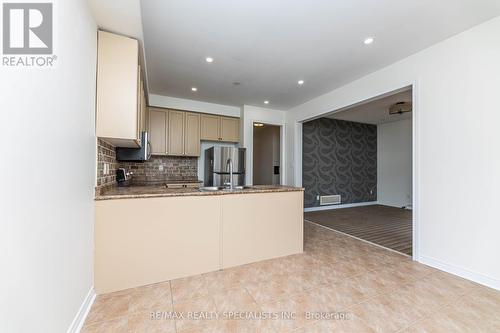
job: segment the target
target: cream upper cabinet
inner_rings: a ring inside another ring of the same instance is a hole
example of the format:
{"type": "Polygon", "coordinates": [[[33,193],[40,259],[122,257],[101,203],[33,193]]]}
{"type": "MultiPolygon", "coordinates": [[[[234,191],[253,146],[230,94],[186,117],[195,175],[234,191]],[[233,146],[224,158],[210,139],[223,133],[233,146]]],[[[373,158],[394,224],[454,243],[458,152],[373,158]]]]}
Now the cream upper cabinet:
{"type": "Polygon", "coordinates": [[[217,116],[216,115],[202,114],[201,117],[201,139],[204,140],[216,141],[235,142],[239,142],[239,119],[237,118],[217,116]]]}
{"type": "Polygon", "coordinates": [[[239,141],[239,118],[226,117],[176,110],[172,110],[161,108],[149,107],[149,135],[153,155],[194,156],[200,156],[201,144],[201,140],[205,140],[235,142],[239,141]]]}
{"type": "Polygon", "coordinates": [[[168,153],[167,148],[167,138],[168,116],[168,112],[161,110],[150,108],[149,113],[149,129],[151,149],[151,153],[155,155],[165,155],[168,153]]]}
{"type": "Polygon", "coordinates": [[[186,156],[200,156],[200,114],[187,112],[185,114],[185,130],[184,135],[185,139],[184,146],[184,152],[186,156]]]}
{"type": "Polygon", "coordinates": [[[215,141],[220,140],[220,134],[219,130],[220,124],[220,117],[218,116],[206,114],[202,114],[200,117],[201,123],[201,140],[208,140],[215,141]]]}
{"type": "Polygon", "coordinates": [[[96,122],[96,132],[97,136],[116,146],[127,147],[138,147],[140,136],[140,119],[138,109],[140,97],[140,85],[138,49],[138,44],[137,40],[106,32],[98,31],[98,40],[97,81],[96,122]]]}
{"type": "Polygon", "coordinates": [[[176,111],[170,110],[168,118],[168,155],[184,155],[184,144],[185,140],[184,135],[184,126],[185,112],[181,111],[176,111]]]}
{"type": "Polygon", "coordinates": [[[220,126],[220,133],[221,141],[234,142],[238,142],[239,140],[239,119],[235,118],[225,117],[221,117],[220,126]]]}

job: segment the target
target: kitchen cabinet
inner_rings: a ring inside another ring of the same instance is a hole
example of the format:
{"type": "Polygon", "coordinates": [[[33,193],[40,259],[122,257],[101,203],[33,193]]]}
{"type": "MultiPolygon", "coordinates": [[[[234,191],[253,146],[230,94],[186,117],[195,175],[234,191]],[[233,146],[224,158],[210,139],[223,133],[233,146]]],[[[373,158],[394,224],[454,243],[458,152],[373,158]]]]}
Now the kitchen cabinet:
{"type": "Polygon", "coordinates": [[[185,137],[184,144],[184,155],[189,156],[199,156],[201,147],[200,146],[200,114],[187,112],[185,114],[184,139],[185,137]]]}
{"type": "Polygon", "coordinates": [[[176,111],[170,110],[168,117],[168,153],[170,155],[184,155],[184,144],[185,140],[184,135],[185,131],[184,126],[185,112],[180,111],[176,111]]]}
{"type": "Polygon", "coordinates": [[[96,132],[97,136],[117,147],[139,147],[141,135],[141,121],[141,117],[145,115],[144,109],[141,113],[143,101],[141,95],[142,88],[139,62],[138,41],[134,39],[102,31],[98,31],[97,83],[96,100],[96,132]]]}
{"type": "Polygon", "coordinates": [[[286,191],[282,192],[235,194],[228,193],[220,194],[169,196],[165,197],[99,200],[95,201],[94,256],[94,284],[97,295],[204,273],[264,260],[296,254],[303,252],[303,191],[286,191]]]}
{"type": "Polygon", "coordinates": [[[235,118],[227,117],[221,117],[220,124],[220,133],[221,141],[234,142],[238,142],[239,140],[239,119],[235,118]]]}
{"type": "Polygon", "coordinates": [[[220,135],[219,131],[220,123],[220,117],[215,115],[202,114],[200,118],[201,124],[201,139],[204,140],[216,141],[220,140],[220,135]]]}
{"type": "Polygon", "coordinates": [[[219,116],[207,114],[202,114],[200,122],[201,122],[201,140],[219,141],[230,142],[239,142],[239,119],[237,118],[219,116]]]}
{"type": "Polygon", "coordinates": [[[201,140],[235,142],[239,142],[239,119],[235,118],[177,110],[149,107],[149,135],[152,148],[152,154],[157,155],[188,156],[192,156],[196,157],[200,156],[201,140]]]}
{"type": "Polygon", "coordinates": [[[150,108],[149,113],[149,126],[150,134],[149,132],[151,148],[151,153],[155,155],[167,155],[167,136],[168,112],[161,110],[150,108]]]}

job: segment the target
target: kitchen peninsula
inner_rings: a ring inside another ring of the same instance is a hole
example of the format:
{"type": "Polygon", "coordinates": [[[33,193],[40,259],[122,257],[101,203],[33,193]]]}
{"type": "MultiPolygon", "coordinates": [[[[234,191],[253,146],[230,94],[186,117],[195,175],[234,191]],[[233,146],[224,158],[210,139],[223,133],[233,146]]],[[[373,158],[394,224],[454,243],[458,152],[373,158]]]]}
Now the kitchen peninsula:
{"type": "Polygon", "coordinates": [[[95,290],[100,294],[208,272],[272,258],[303,252],[303,188],[282,186],[253,186],[232,190],[205,191],[193,188],[170,189],[163,186],[133,186],[124,188],[114,187],[97,195],[95,203],[96,222],[95,227],[95,290]]]}

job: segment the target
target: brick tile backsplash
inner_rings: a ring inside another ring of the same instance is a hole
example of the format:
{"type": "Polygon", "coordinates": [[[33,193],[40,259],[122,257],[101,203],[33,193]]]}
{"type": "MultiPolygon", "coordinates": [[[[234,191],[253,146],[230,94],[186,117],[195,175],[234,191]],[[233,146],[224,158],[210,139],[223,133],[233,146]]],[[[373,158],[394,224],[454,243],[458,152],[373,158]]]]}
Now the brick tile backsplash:
{"type": "Polygon", "coordinates": [[[116,170],[118,167],[118,163],[116,159],[115,147],[111,145],[100,139],[97,139],[97,179],[96,184],[98,189],[112,185],[116,185],[116,170]],[[104,176],[104,166],[105,162],[109,164],[109,174],[104,176]]]}
{"type": "Polygon", "coordinates": [[[151,159],[145,162],[120,162],[120,167],[122,167],[133,173],[133,183],[137,183],[160,182],[170,180],[190,180],[197,179],[198,175],[198,159],[195,157],[160,156],[159,156],[152,156],[151,159]],[[159,167],[164,167],[162,172],[159,167]]]}
{"type": "Polygon", "coordinates": [[[160,156],[152,156],[150,160],[143,162],[120,162],[116,160],[115,147],[98,138],[97,143],[97,170],[96,191],[100,191],[103,188],[116,185],[116,170],[119,168],[124,168],[129,172],[133,172],[132,184],[155,183],[176,180],[194,180],[198,178],[198,159],[194,157],[160,156]],[[108,175],[104,175],[104,164],[108,162],[110,171],[108,175]],[[164,170],[159,170],[161,165],[164,170]]]}

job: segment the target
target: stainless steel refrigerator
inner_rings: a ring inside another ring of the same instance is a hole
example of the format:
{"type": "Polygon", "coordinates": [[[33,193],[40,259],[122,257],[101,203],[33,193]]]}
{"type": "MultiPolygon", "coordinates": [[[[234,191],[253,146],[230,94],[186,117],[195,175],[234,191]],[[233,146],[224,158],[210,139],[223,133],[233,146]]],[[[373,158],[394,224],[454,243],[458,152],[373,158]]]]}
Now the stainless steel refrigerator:
{"type": "Polygon", "coordinates": [[[219,187],[228,186],[230,182],[230,170],[232,164],[233,182],[233,186],[245,186],[245,168],[246,150],[245,148],[223,147],[212,147],[205,150],[204,186],[215,186],[219,187]]]}

